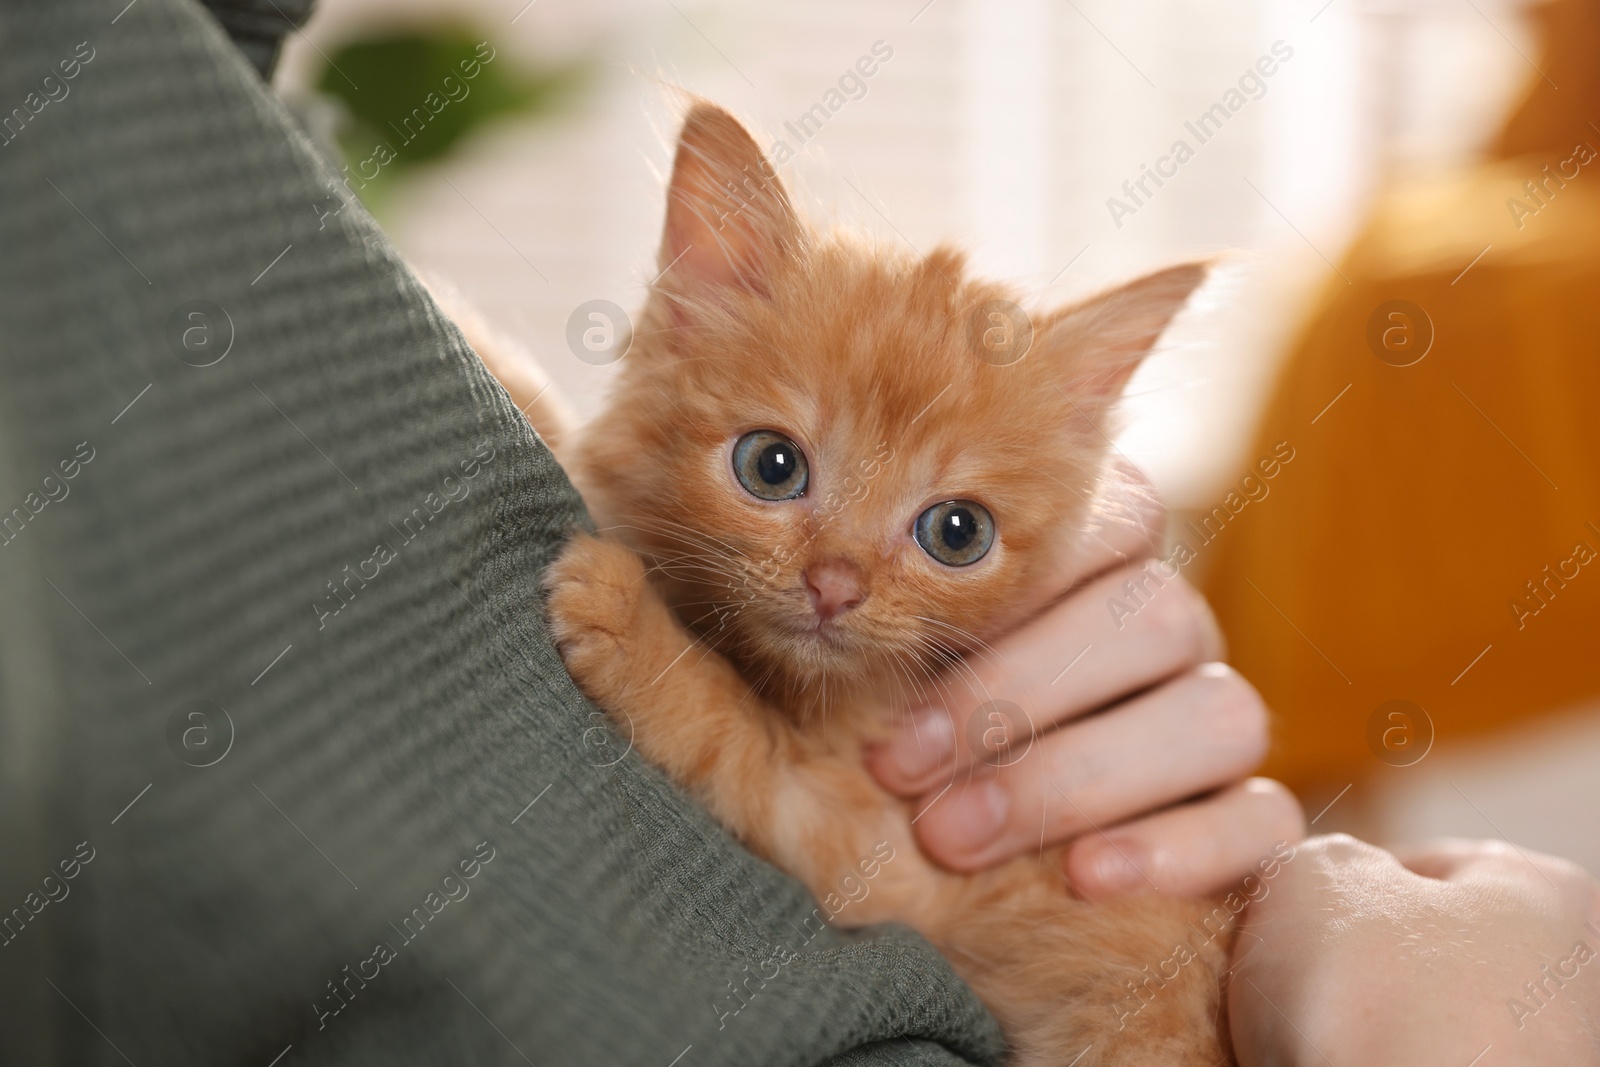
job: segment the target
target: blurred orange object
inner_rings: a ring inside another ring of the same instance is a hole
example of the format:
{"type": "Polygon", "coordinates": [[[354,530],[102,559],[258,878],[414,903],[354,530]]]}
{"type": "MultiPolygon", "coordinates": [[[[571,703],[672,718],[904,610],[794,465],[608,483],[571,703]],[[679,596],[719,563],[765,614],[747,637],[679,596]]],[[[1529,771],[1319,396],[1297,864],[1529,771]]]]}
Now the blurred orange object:
{"type": "Polygon", "coordinates": [[[1270,771],[1298,787],[1350,779],[1421,753],[1434,732],[1441,744],[1553,711],[1600,693],[1600,153],[1600,63],[1600,6],[1586,1],[1552,3],[1537,11],[1545,42],[1542,70],[1482,164],[1448,176],[1409,181],[1386,192],[1292,346],[1250,456],[1286,441],[1297,451],[1265,499],[1242,512],[1216,541],[1205,582],[1238,668],[1260,688],[1278,717],[1270,771]],[[1410,700],[1427,714],[1392,718],[1382,704],[1410,700]]]}

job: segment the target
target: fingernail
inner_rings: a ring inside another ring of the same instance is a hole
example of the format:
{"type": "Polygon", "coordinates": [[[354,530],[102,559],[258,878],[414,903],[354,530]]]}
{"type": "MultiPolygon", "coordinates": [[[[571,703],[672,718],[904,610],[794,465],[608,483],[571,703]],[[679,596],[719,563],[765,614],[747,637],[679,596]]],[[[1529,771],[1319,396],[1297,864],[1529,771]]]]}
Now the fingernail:
{"type": "Polygon", "coordinates": [[[1106,891],[1122,893],[1136,890],[1147,886],[1148,882],[1142,868],[1145,858],[1138,846],[1126,841],[1116,841],[1107,837],[1106,846],[1092,863],[1092,875],[1099,887],[1106,891]]]}
{"type": "Polygon", "coordinates": [[[1010,804],[1009,796],[1004,789],[992,780],[979,780],[942,803],[936,803],[928,815],[931,825],[923,832],[937,839],[942,850],[963,857],[972,856],[986,850],[1000,833],[1006,822],[1010,804]]]}
{"type": "Polygon", "coordinates": [[[953,727],[947,714],[937,709],[923,708],[912,713],[910,723],[903,727],[890,741],[887,748],[888,759],[902,776],[909,780],[921,779],[954,757],[954,738],[953,727]]]}

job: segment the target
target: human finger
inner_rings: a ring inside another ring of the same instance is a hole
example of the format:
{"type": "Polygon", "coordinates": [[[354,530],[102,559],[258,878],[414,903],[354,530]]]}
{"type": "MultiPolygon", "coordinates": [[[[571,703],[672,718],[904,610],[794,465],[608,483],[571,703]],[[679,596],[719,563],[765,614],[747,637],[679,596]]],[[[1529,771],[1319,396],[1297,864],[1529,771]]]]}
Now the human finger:
{"type": "Polygon", "coordinates": [[[1062,862],[1070,883],[1078,894],[1090,899],[1148,891],[1177,896],[1198,896],[1214,893],[1250,877],[1268,884],[1294,855],[1294,845],[1304,837],[1305,816],[1295,796],[1282,784],[1267,778],[1250,778],[1192,802],[1184,803],[1105,831],[1080,835],[1066,851],[1062,862]]]}
{"type": "Polygon", "coordinates": [[[1266,712],[1258,694],[1233,669],[1214,663],[1197,668],[1110,711],[1032,739],[1026,748],[1004,750],[999,762],[978,764],[921,811],[916,828],[921,845],[936,861],[958,870],[978,869],[1234,782],[1258,765],[1267,747],[1266,712]]]}
{"type": "Polygon", "coordinates": [[[996,745],[1021,745],[1052,727],[1149,688],[1220,655],[1222,635],[1203,597],[1180,578],[1161,583],[1158,575],[1136,568],[1121,568],[1099,578],[1014,633],[941,676],[885,743],[873,749],[867,762],[882,785],[899,796],[913,797],[955,781],[973,765],[996,763],[996,745]],[[1149,591],[1137,610],[1121,614],[1108,609],[1108,602],[1124,603],[1129,582],[1149,591]]]}

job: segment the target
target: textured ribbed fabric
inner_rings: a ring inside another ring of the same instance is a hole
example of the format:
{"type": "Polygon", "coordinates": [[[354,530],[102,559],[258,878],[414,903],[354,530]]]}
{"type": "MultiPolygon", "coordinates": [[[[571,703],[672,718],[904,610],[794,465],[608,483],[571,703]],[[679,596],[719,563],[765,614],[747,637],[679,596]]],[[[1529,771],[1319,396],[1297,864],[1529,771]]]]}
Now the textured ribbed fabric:
{"type": "MultiPolygon", "coordinates": [[[[902,930],[806,935],[814,904],[797,884],[748,855],[614,734],[575,689],[543,632],[537,577],[582,508],[558,466],[303,137],[217,22],[193,0],[43,0],[0,7],[0,612],[0,1061],[9,1064],[335,1064],[742,1064],[994,1062],[1001,1047],[992,1021],[928,944],[902,930]],[[767,981],[753,978],[781,944],[802,952],[767,981]]],[[[231,3],[263,68],[274,46],[243,3],[231,3]]]]}
{"type": "Polygon", "coordinates": [[[221,24],[236,45],[264,78],[269,78],[275,66],[283,40],[292,27],[297,28],[306,22],[314,6],[314,0],[203,0],[204,5],[221,24]]]}

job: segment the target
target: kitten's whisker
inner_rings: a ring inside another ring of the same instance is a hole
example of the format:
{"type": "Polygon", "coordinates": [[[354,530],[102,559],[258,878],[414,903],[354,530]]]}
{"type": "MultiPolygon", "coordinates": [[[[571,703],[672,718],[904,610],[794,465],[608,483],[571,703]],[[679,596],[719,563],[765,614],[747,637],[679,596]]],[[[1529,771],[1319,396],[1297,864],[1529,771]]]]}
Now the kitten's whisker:
{"type": "Polygon", "coordinates": [[[918,615],[912,615],[909,617],[928,624],[939,627],[956,635],[968,647],[962,651],[963,655],[975,652],[997,664],[1001,661],[993,645],[967,630],[957,625],[944,620],[918,615]]]}
{"type": "Polygon", "coordinates": [[[682,554],[668,557],[655,557],[650,567],[663,573],[670,572],[686,574],[703,574],[730,580],[730,588],[734,587],[732,580],[739,578],[739,572],[728,567],[725,560],[717,557],[694,554],[682,554]]]}
{"type": "MultiPolygon", "coordinates": [[[[978,695],[983,703],[993,700],[993,695],[976,671],[961,657],[948,658],[943,669],[932,679],[932,683],[944,698],[947,707],[954,702],[949,699],[955,692],[947,687],[953,682],[952,675],[964,672],[967,677],[966,684],[969,693],[978,695]]],[[[926,634],[916,634],[917,639],[928,647],[936,651],[943,660],[952,655],[952,650],[936,639],[926,634]]]]}
{"type": "Polygon", "coordinates": [[[934,684],[935,675],[921,660],[921,658],[912,654],[907,650],[897,648],[892,650],[889,662],[900,672],[913,692],[917,701],[921,703],[933,703],[927,699],[928,687],[934,684]],[[913,671],[921,673],[924,677],[919,682],[913,671]]]}
{"type": "Polygon", "coordinates": [[[632,522],[616,524],[605,529],[632,529],[645,534],[654,534],[702,548],[708,548],[714,545],[731,554],[749,558],[733,546],[701,531],[674,521],[646,516],[633,515],[627,516],[632,522]]]}
{"type": "MultiPolygon", "coordinates": [[[[948,679],[944,670],[936,670],[928,661],[926,653],[917,655],[907,655],[908,661],[923,677],[928,686],[940,697],[942,702],[948,704],[951,691],[947,689],[948,679]]],[[[913,636],[918,643],[933,652],[935,658],[942,661],[944,657],[943,649],[924,635],[917,634],[913,636]]]]}
{"type": "MultiPolygon", "coordinates": [[[[997,667],[1003,663],[993,647],[962,628],[939,620],[925,619],[923,620],[959,633],[965,642],[979,646],[974,650],[997,667]]],[[[993,695],[976,671],[967,660],[967,654],[963,654],[949,663],[948,668],[960,672],[965,672],[970,678],[972,691],[979,693],[987,700],[993,700],[993,695]]]]}

